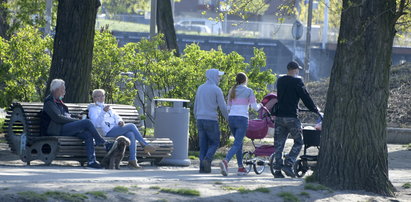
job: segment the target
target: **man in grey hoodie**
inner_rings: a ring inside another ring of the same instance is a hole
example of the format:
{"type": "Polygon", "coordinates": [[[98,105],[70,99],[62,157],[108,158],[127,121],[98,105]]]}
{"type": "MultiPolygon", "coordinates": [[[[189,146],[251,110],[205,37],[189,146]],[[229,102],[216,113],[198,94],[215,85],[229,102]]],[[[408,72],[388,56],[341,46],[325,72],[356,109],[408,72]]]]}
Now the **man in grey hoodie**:
{"type": "Polygon", "coordinates": [[[208,69],[206,72],[206,76],[207,80],[204,84],[200,85],[196,93],[195,101],[194,106],[194,115],[197,121],[197,125],[199,138],[200,150],[200,173],[211,173],[211,162],[215,153],[219,146],[220,142],[220,131],[218,121],[218,115],[217,108],[219,108],[226,121],[228,118],[228,114],[224,97],[222,90],[218,86],[221,76],[225,74],[217,69],[208,69]]]}

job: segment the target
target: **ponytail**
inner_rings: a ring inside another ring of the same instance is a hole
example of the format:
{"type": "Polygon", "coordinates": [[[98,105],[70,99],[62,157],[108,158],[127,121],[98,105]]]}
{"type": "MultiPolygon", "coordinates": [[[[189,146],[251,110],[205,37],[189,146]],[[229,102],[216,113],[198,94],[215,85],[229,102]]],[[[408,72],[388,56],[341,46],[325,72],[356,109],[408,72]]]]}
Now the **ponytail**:
{"type": "Polygon", "coordinates": [[[230,90],[229,100],[231,100],[235,98],[236,94],[236,87],[238,86],[237,82],[230,90]]]}
{"type": "Polygon", "coordinates": [[[247,83],[248,78],[247,77],[245,73],[241,72],[236,75],[236,84],[230,89],[229,100],[231,100],[235,98],[236,96],[236,87],[241,84],[246,83],[247,83]]]}

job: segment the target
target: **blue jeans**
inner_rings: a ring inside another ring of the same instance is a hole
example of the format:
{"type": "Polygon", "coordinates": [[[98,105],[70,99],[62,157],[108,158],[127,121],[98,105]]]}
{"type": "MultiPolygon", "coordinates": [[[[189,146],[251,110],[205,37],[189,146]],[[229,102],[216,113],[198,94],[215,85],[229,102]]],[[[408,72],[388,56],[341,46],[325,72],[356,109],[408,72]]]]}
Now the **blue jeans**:
{"type": "Polygon", "coordinates": [[[90,120],[86,119],[85,120],[81,120],[68,123],[63,125],[60,135],[63,136],[72,136],[77,137],[83,140],[84,140],[85,143],[88,160],[89,163],[95,162],[96,160],[94,144],[93,139],[95,140],[96,145],[101,145],[105,143],[105,141],[99,134],[90,120]]]}
{"type": "Polygon", "coordinates": [[[140,142],[143,146],[147,145],[147,143],[143,138],[135,124],[128,123],[123,126],[114,126],[106,135],[106,137],[112,137],[125,136],[130,139],[129,153],[130,151],[129,160],[136,160],[136,149],[137,145],[136,144],[136,140],[140,142]]]}
{"type": "Polygon", "coordinates": [[[214,155],[219,146],[220,142],[220,133],[218,121],[210,120],[203,120],[199,119],[198,121],[197,119],[197,126],[199,138],[200,150],[200,161],[205,160],[213,160],[214,155]]]}
{"type": "Polygon", "coordinates": [[[248,119],[247,117],[239,116],[229,116],[229,126],[232,133],[235,139],[233,145],[228,152],[225,158],[225,159],[228,163],[234,155],[235,154],[237,158],[237,161],[238,167],[243,167],[243,161],[242,163],[243,155],[242,157],[243,149],[242,151],[243,145],[243,141],[245,134],[246,136],[246,131],[248,127],[248,119]]]}
{"type": "Polygon", "coordinates": [[[302,133],[301,123],[298,118],[290,117],[276,117],[275,124],[274,145],[275,151],[274,156],[275,160],[274,165],[274,169],[279,170],[285,165],[288,166],[293,166],[299,153],[300,153],[303,144],[302,133]],[[284,160],[284,162],[282,158],[282,153],[289,133],[292,139],[294,139],[294,143],[290,151],[284,160]]]}

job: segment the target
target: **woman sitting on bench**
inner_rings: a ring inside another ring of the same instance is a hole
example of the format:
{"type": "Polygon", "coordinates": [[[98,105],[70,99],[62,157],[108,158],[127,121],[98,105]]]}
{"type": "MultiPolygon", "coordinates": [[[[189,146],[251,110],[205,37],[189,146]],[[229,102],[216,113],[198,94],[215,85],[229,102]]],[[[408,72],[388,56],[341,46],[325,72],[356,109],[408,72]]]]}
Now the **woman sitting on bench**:
{"type": "Polygon", "coordinates": [[[94,89],[92,95],[94,103],[89,105],[88,109],[89,111],[89,117],[92,122],[96,128],[101,128],[104,133],[105,137],[117,137],[123,135],[130,139],[131,143],[129,149],[130,153],[129,158],[129,166],[133,168],[140,168],[140,166],[137,162],[136,155],[136,139],[144,148],[144,152],[149,153],[155,151],[155,148],[147,143],[143,138],[135,125],[131,123],[125,124],[121,117],[114,111],[110,109],[110,105],[104,105],[105,97],[105,91],[102,89],[94,89]]]}
{"type": "Polygon", "coordinates": [[[50,95],[46,97],[43,107],[42,120],[42,127],[44,127],[44,131],[47,131],[47,135],[56,136],[74,136],[79,138],[85,141],[86,150],[87,152],[88,164],[87,166],[91,168],[102,168],[100,164],[96,160],[94,142],[95,141],[96,145],[105,145],[108,150],[108,144],[99,134],[93,125],[90,120],[80,120],[76,118],[72,118],[69,112],[67,107],[62,100],[65,94],[65,82],[60,79],[53,79],[50,85],[50,95]]]}

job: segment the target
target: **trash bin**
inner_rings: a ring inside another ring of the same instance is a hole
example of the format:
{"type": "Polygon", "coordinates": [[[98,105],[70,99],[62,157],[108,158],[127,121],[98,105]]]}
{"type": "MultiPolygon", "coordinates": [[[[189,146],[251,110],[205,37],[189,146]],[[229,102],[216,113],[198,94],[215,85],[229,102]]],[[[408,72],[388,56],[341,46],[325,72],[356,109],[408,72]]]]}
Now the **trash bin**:
{"type": "Polygon", "coordinates": [[[192,163],[188,158],[188,152],[189,110],[186,106],[189,100],[177,99],[172,99],[162,98],[160,99],[154,99],[155,111],[154,118],[155,122],[154,125],[154,136],[157,138],[170,138],[173,142],[173,151],[171,157],[165,158],[158,164],[163,165],[188,166],[192,163]],[[168,102],[173,104],[170,106],[161,106],[159,102],[168,102]]]}

